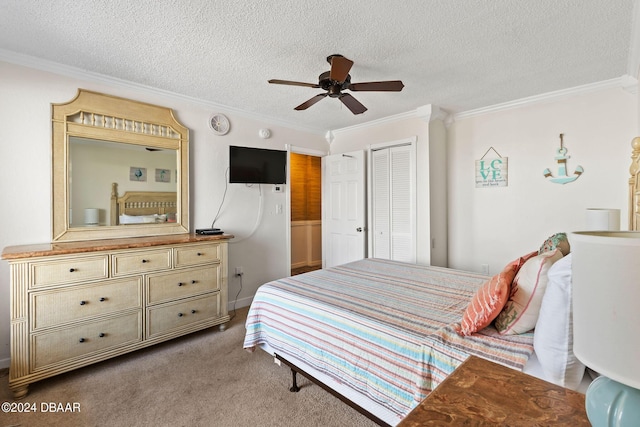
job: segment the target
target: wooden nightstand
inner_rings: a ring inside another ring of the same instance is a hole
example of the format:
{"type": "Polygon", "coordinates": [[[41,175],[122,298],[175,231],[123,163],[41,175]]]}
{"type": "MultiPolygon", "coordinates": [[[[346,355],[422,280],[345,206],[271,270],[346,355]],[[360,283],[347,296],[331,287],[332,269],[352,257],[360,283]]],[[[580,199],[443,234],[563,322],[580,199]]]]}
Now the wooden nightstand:
{"type": "Polygon", "coordinates": [[[430,425],[508,425],[512,426],[533,425],[553,425],[590,426],[585,409],[585,395],[553,384],[501,365],[473,356],[471,356],[399,423],[398,427],[410,427],[430,425]]]}

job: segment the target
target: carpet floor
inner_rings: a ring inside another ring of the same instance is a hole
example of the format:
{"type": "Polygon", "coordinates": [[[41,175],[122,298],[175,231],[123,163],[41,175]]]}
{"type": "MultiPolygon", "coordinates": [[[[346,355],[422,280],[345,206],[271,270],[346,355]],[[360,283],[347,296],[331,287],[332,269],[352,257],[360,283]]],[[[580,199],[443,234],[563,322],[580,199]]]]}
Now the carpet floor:
{"type": "MultiPolygon", "coordinates": [[[[247,307],[239,309],[226,330],[222,332],[216,327],[31,384],[27,397],[18,401],[23,410],[29,408],[32,412],[0,412],[0,426],[111,426],[335,426],[372,427],[374,423],[318,386],[299,376],[300,393],[289,393],[291,378],[290,369],[275,365],[271,356],[261,350],[250,353],[242,349],[247,307]],[[60,409],[79,409],[72,412],[61,412],[60,409]]],[[[14,402],[8,387],[8,378],[6,370],[0,376],[0,402],[14,402]]]]}

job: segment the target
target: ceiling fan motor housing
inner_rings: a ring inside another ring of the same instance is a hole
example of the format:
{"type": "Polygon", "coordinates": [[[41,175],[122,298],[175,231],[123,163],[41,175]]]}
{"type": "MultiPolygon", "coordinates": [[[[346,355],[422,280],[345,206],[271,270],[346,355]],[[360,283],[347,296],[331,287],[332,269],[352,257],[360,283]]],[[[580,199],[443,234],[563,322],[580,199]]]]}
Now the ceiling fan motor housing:
{"type": "Polygon", "coordinates": [[[338,82],[330,79],[330,71],[322,73],[319,77],[319,84],[322,89],[327,91],[329,96],[333,98],[340,96],[342,90],[347,89],[351,83],[350,80],[351,76],[348,74],[344,82],[338,82]]]}

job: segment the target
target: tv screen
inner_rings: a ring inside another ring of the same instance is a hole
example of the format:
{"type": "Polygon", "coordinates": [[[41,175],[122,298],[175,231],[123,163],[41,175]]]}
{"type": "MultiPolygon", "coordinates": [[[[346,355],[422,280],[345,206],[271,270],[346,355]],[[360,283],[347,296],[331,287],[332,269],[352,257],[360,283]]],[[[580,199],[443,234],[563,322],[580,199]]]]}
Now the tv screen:
{"type": "Polygon", "coordinates": [[[286,165],[287,151],[235,146],[230,146],[229,165],[229,183],[253,183],[282,184],[286,184],[286,165]]]}

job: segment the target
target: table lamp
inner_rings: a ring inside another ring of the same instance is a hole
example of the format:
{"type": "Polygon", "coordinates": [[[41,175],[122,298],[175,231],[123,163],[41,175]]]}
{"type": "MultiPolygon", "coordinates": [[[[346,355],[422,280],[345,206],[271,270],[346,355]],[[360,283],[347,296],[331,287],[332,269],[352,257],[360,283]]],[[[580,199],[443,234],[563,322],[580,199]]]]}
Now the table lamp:
{"type": "Polygon", "coordinates": [[[640,232],[581,231],[569,234],[572,256],[572,269],[574,353],[581,362],[602,375],[592,382],[586,392],[586,409],[589,420],[594,427],[605,426],[640,426],[640,232]]]}
{"type": "Polygon", "coordinates": [[[99,221],[99,209],[95,208],[87,208],[84,210],[84,214],[85,224],[90,225],[98,225],[99,221]]]}
{"type": "Polygon", "coordinates": [[[620,209],[590,208],[586,210],[586,230],[591,231],[620,231],[620,209]]]}

